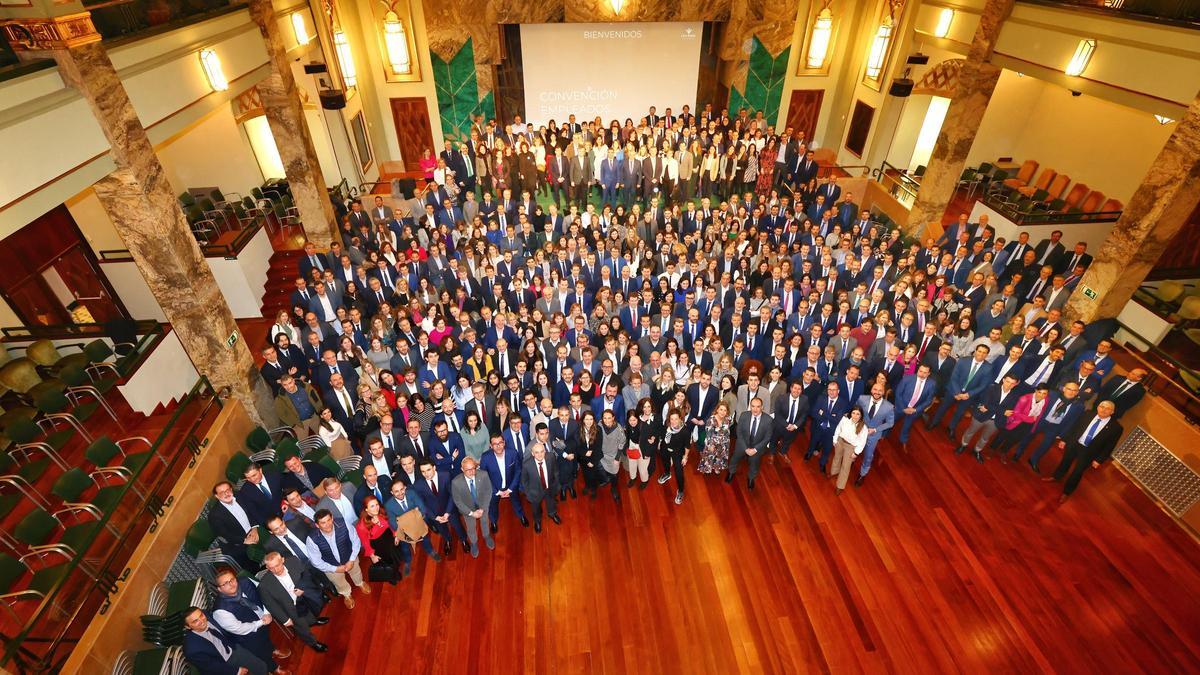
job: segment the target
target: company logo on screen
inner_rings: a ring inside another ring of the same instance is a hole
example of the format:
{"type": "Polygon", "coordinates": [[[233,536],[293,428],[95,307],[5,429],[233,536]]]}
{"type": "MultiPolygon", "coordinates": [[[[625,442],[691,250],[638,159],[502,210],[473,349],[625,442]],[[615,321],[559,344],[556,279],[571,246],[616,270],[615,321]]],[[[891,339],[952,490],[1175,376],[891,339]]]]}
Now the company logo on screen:
{"type": "Polygon", "coordinates": [[[681,39],[694,39],[697,35],[694,29],[689,27],[684,30],[680,35],[681,39]]]}
{"type": "Polygon", "coordinates": [[[583,33],[583,39],[588,40],[610,39],[614,40],[627,39],[641,39],[644,33],[640,30],[585,30],[583,33]]]}

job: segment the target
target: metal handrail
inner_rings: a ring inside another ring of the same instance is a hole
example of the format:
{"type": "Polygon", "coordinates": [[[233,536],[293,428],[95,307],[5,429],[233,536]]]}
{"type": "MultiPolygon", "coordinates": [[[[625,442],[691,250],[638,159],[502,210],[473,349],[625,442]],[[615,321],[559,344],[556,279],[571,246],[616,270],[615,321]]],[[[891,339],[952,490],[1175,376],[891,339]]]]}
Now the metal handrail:
{"type": "Polygon", "coordinates": [[[201,426],[214,409],[220,410],[222,403],[208,379],[203,376],[185,397],[149,450],[156,457],[163,458],[164,445],[175,435],[181,417],[197,399],[203,402],[203,407],[178,441],[172,442],[168,462],[149,489],[138,489],[138,483],[154,460],[144,462],[122,486],[118,505],[128,506],[131,493],[136,501],[131,517],[99,564],[88,562],[96,573],[71,609],[57,608],[66,615],[56,631],[45,634],[34,634],[40,623],[56,605],[56,601],[75,571],[79,569],[86,555],[100,553],[89,550],[101,533],[111,531],[113,516],[121,509],[114,507],[101,516],[89,538],[80,545],[78,554],[65,564],[66,570],[43,597],[38,607],[14,637],[4,637],[4,651],[0,667],[16,663],[23,669],[38,671],[54,670],[66,656],[56,660],[56,652],[66,643],[74,643],[68,634],[97,591],[105,601],[116,589],[117,583],[127,575],[120,570],[128,558],[118,559],[128,544],[154,526],[164,507],[163,488],[168,493],[180,476],[179,460],[186,457],[189,464],[195,460],[201,446],[201,426]],[[36,652],[27,647],[27,643],[38,647],[36,652]],[[151,518],[139,518],[145,513],[151,518]]]}
{"type": "MultiPolygon", "coordinates": [[[[263,226],[262,220],[257,220],[240,229],[232,241],[224,244],[215,244],[201,243],[200,247],[204,257],[219,257],[229,259],[233,259],[237,257],[263,226]]],[[[106,249],[98,251],[99,263],[135,262],[132,254],[126,249],[106,249]]]]}
{"type": "Polygon", "coordinates": [[[1009,220],[1020,225],[1052,225],[1082,223],[1104,223],[1118,221],[1122,211],[1092,212],[1062,212],[1040,211],[1036,209],[1040,206],[1045,207],[1044,202],[1034,204],[1034,209],[1027,211],[1022,211],[1017,208],[1017,202],[1011,202],[1003,199],[997,194],[985,194],[982,199],[984,204],[1002,214],[1009,220]]]}

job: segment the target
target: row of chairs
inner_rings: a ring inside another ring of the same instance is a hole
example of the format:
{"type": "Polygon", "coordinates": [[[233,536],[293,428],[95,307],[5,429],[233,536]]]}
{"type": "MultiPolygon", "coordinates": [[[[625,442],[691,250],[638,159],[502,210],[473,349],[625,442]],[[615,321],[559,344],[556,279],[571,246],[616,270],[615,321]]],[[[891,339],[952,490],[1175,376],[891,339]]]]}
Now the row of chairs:
{"type": "Polygon", "coordinates": [[[134,652],[123,652],[118,658],[112,671],[113,675],[180,675],[197,672],[184,661],[182,649],[183,638],[185,633],[184,612],[192,606],[208,609],[212,604],[212,590],[202,577],[168,583],[163,582],[156,585],[151,592],[147,614],[140,616],[143,640],[154,647],[134,652]]]}
{"type": "Polygon", "coordinates": [[[990,163],[983,163],[979,167],[965,169],[958,182],[958,186],[967,188],[969,197],[978,189],[984,189],[989,198],[998,198],[1006,204],[1014,206],[1019,212],[1072,213],[1084,214],[1107,213],[1118,213],[1125,207],[1120,200],[1107,198],[1105,194],[1082,183],[1073,184],[1070,176],[1045,167],[1038,175],[1039,163],[1034,160],[1026,160],[1013,177],[1007,171],[996,167],[990,163]]]}
{"type": "Polygon", "coordinates": [[[179,201],[194,235],[202,243],[210,243],[223,232],[241,229],[261,220],[268,221],[273,218],[280,228],[300,226],[299,212],[288,192],[265,191],[258,187],[253,187],[250,195],[244,196],[238,193],[231,193],[227,195],[218,189],[211,190],[208,195],[198,197],[188,190],[179,195],[179,201]]]}

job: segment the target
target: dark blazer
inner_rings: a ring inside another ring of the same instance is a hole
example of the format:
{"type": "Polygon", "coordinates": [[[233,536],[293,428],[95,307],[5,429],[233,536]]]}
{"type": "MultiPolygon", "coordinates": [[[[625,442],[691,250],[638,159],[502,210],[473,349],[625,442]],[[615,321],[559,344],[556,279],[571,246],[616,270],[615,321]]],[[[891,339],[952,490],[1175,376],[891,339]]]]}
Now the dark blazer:
{"type": "Polygon", "coordinates": [[[520,484],[520,490],[527,498],[531,502],[537,503],[549,495],[553,495],[559,490],[559,473],[554,454],[548,451],[545,456],[545,468],[547,476],[548,487],[544,486],[539,475],[536,460],[531,456],[527,457],[521,467],[520,484]]]}
{"type": "Polygon", "coordinates": [[[1083,451],[1082,461],[1103,463],[1110,459],[1111,455],[1123,433],[1123,426],[1118,422],[1114,413],[1104,428],[1095,435],[1087,447],[1082,447],[1080,440],[1097,415],[1091,414],[1081,416],[1069,433],[1062,434],[1061,438],[1065,440],[1069,448],[1072,446],[1083,451]]]}
{"type": "MultiPolygon", "coordinates": [[[[351,500],[356,513],[362,511],[365,500],[367,496],[375,496],[373,491],[367,486],[365,480],[361,484],[357,486],[354,494],[351,500]]],[[[380,493],[378,496],[381,507],[388,499],[391,499],[390,490],[392,480],[390,476],[381,474],[377,476],[377,484],[380,493]]]]}
{"type": "Polygon", "coordinates": [[[269,498],[262,492],[261,488],[245,480],[237,494],[237,502],[242,505],[252,523],[258,525],[264,525],[270,517],[281,515],[280,505],[283,499],[282,488],[282,476],[277,470],[263,469],[263,477],[271,494],[269,498]]]}
{"type": "Polygon", "coordinates": [[[753,414],[748,411],[743,413],[738,421],[737,430],[737,443],[743,450],[753,448],[760,452],[766,448],[774,436],[774,427],[771,416],[765,410],[760,417],[758,426],[752,438],[751,431],[753,414]]]}
{"type": "Polygon", "coordinates": [[[451,477],[448,471],[438,470],[437,475],[438,492],[435,496],[424,477],[419,477],[411,487],[420,497],[422,501],[429,509],[433,517],[448,514],[453,516],[458,513],[451,496],[451,477]]]}
{"type": "Polygon", "coordinates": [[[1122,415],[1135,406],[1144,396],[1146,392],[1145,386],[1140,382],[1123,392],[1118,396],[1114,398],[1116,392],[1127,379],[1123,376],[1114,376],[1101,386],[1097,396],[1097,401],[1109,400],[1113,402],[1116,407],[1112,417],[1119,419],[1122,415]]]}
{"type": "MultiPolygon", "coordinates": [[[[228,543],[237,546],[242,546],[246,535],[235,517],[222,505],[214,501],[213,506],[210,508],[207,519],[214,533],[228,543]]],[[[247,513],[249,518],[250,512],[239,498],[235,498],[235,502],[239,504],[247,513]]],[[[254,525],[252,517],[250,525],[254,525]]]]}
{"type": "MultiPolygon", "coordinates": [[[[189,629],[184,629],[183,642],[183,650],[186,660],[198,669],[202,675],[238,675],[240,668],[224,660],[213,645],[208,640],[189,629]]],[[[214,620],[211,613],[206,611],[209,629],[231,652],[237,647],[234,637],[222,629],[214,620]]]]}
{"type": "MultiPolygon", "coordinates": [[[[324,479],[333,475],[325,467],[318,463],[309,461],[303,461],[302,464],[308,475],[309,479],[314,487],[318,486],[324,479]]],[[[296,488],[302,495],[307,492],[307,488],[303,484],[295,475],[290,472],[282,472],[282,488],[285,492],[290,488],[296,488]]]]}
{"type": "MultiPolygon", "coordinates": [[[[294,624],[299,623],[300,618],[296,602],[291,595],[282,585],[275,575],[268,571],[260,577],[259,594],[264,606],[270,614],[282,623],[291,620],[294,624]]],[[[294,557],[289,559],[285,557],[284,564],[295,587],[303,592],[303,597],[319,607],[324,604],[320,586],[312,576],[311,568],[306,568],[294,557]]]]}
{"type": "Polygon", "coordinates": [[[504,457],[505,471],[503,476],[507,479],[506,483],[501,481],[499,461],[493,451],[487,450],[480,459],[480,468],[487,473],[494,491],[507,490],[519,490],[522,473],[521,458],[515,451],[505,450],[504,457]]]}
{"type": "Polygon", "coordinates": [[[1001,402],[1002,385],[991,385],[979,398],[972,409],[972,416],[978,421],[993,420],[997,427],[1003,428],[1006,420],[1005,412],[1013,410],[1021,396],[1019,388],[1015,387],[1009,391],[1001,402]]]}

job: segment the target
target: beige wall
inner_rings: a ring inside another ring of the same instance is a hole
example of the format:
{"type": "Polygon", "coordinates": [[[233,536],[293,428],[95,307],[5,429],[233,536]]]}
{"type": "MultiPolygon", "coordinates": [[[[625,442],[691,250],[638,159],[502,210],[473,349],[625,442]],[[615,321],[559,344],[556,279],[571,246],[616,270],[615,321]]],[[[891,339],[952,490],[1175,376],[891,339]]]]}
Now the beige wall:
{"type": "Polygon", "coordinates": [[[1074,97],[1065,89],[1032,77],[1018,77],[1016,73],[1005,70],[1002,76],[968,159],[970,166],[1006,155],[1019,162],[1030,159],[1069,175],[1073,182],[1082,182],[1112,198],[1128,200],[1173,130],[1173,125],[1160,125],[1152,114],[1087,95],[1074,97]]]}
{"type": "Polygon", "coordinates": [[[251,187],[262,185],[263,177],[249,143],[243,132],[235,122],[230,104],[223,104],[185,131],[156,146],[158,156],[176,193],[180,193],[191,188],[218,187],[224,192],[234,192],[247,195],[251,187]]]}

